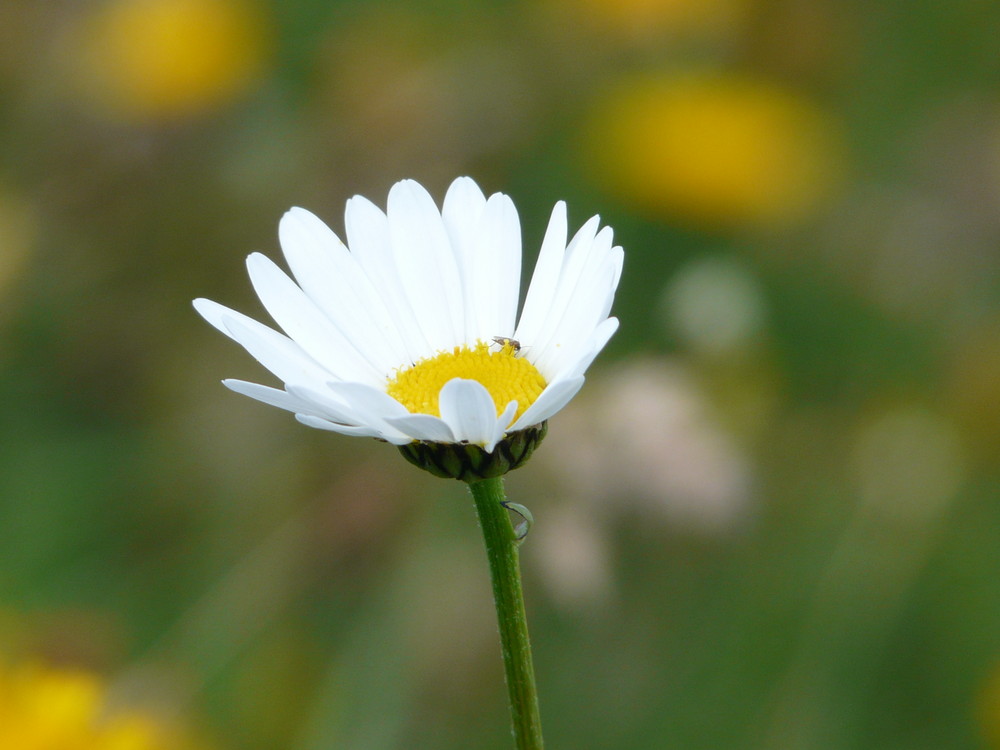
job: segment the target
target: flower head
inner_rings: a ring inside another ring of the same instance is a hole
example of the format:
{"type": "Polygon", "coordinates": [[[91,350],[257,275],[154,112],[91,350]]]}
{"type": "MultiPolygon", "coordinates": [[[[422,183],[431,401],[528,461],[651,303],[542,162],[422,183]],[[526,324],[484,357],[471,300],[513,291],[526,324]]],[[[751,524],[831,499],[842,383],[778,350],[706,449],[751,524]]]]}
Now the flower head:
{"type": "MultiPolygon", "coordinates": [[[[295,281],[261,253],[250,254],[247,264],[256,293],[285,335],[210,300],[197,299],[194,306],[211,324],[236,341],[284,383],[284,390],[232,379],[223,383],[234,391],[292,412],[305,425],[350,435],[375,437],[402,447],[411,461],[419,444],[449,445],[492,455],[506,436],[532,430],[542,435],[545,421],[568,403],[584,383],[584,372],[617,328],[618,320],[608,317],[622,267],[623,250],[613,245],[611,229],[592,217],[567,243],[566,205],[559,201],[553,210],[521,314],[517,316],[521,267],[521,237],[517,211],[508,196],[498,193],[487,198],[470,178],[454,180],[439,211],[429,193],[413,180],[400,181],[390,190],[386,213],[360,196],[348,201],[345,217],[347,246],[323,222],[304,209],[292,208],[281,220],[278,238],[295,281]]],[[[538,439],[512,441],[530,451],[538,439]]],[[[508,456],[506,470],[519,464],[519,455],[508,456]]]]}

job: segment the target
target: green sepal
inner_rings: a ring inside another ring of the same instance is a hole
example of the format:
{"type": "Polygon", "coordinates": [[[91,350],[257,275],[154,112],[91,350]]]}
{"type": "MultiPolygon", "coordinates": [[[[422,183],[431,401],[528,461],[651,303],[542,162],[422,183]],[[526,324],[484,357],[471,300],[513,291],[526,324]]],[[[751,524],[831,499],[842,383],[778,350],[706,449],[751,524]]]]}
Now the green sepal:
{"type": "Polygon", "coordinates": [[[545,437],[547,430],[547,421],[537,425],[510,434],[498,443],[491,453],[487,453],[481,446],[465,443],[414,442],[397,447],[406,460],[438,477],[456,479],[467,482],[496,478],[522,466],[545,437]]]}

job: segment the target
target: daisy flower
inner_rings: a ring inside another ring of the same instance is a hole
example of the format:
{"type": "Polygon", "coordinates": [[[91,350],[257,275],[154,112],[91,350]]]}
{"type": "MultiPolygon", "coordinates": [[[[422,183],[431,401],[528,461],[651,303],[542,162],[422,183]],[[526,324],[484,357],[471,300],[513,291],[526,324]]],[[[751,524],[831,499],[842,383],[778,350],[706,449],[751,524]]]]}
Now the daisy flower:
{"type": "Polygon", "coordinates": [[[511,199],[500,192],[487,198],[472,179],[462,176],[451,184],[440,211],[427,191],[411,179],[393,185],[385,213],[360,195],[348,201],[345,214],[346,244],[323,222],[305,209],[293,208],[281,219],[278,238],[292,277],[258,252],[247,258],[250,279],[262,303],[284,334],[208,299],[194,300],[195,309],[210,323],[238,343],[284,384],[281,389],[239,380],[222,381],[231,390],[291,412],[305,425],[348,435],[373,437],[398,445],[406,458],[437,474],[467,479],[496,476],[521,464],[544,434],[547,419],[564,407],[582,387],[585,371],[619,326],[609,314],[622,267],[623,253],[595,215],[568,241],[566,206],[562,201],[554,206],[520,316],[518,312],[522,252],[519,218],[511,199]]]}

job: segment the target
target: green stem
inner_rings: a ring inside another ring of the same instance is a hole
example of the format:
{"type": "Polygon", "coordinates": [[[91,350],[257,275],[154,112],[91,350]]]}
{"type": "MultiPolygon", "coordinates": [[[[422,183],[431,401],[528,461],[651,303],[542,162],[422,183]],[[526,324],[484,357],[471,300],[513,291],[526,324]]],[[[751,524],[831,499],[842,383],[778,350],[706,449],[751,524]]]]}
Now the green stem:
{"type": "Polygon", "coordinates": [[[502,477],[475,481],[469,484],[475,503],[486,546],[497,613],[516,750],[541,750],[544,746],[542,737],[537,694],[519,568],[517,539],[506,508],[502,504],[505,500],[502,477]]]}

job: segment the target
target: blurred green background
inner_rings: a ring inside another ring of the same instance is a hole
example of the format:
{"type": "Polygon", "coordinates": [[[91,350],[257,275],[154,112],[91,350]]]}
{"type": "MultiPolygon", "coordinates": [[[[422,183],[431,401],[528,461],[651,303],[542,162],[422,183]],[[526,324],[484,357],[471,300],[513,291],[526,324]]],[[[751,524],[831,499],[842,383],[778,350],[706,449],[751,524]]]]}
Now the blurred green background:
{"type": "MultiPolygon", "coordinates": [[[[413,176],[440,199],[453,176],[471,174],[487,192],[509,192],[520,210],[529,270],[553,202],[566,198],[574,228],[598,211],[627,253],[616,309],[623,326],[530,465],[508,478],[510,496],[533,509],[537,522],[522,555],[546,733],[552,748],[625,749],[909,750],[1000,747],[1000,8],[993,2],[781,0],[545,0],[534,2],[400,2],[201,0],[0,3],[0,665],[82,670],[99,682],[100,702],[131,706],[192,731],[220,750],[508,748],[510,740],[486,568],[472,506],[462,485],[418,473],[386,445],[311,431],[280,412],[228,393],[220,378],[273,379],[194,314],[189,300],[204,295],[266,320],[241,264],[253,249],[278,257],[276,222],[289,205],[308,207],[341,232],[344,200],[359,192],[381,205],[392,182],[413,176]]],[[[0,674],[0,724],[19,721],[0,674]]]]}

